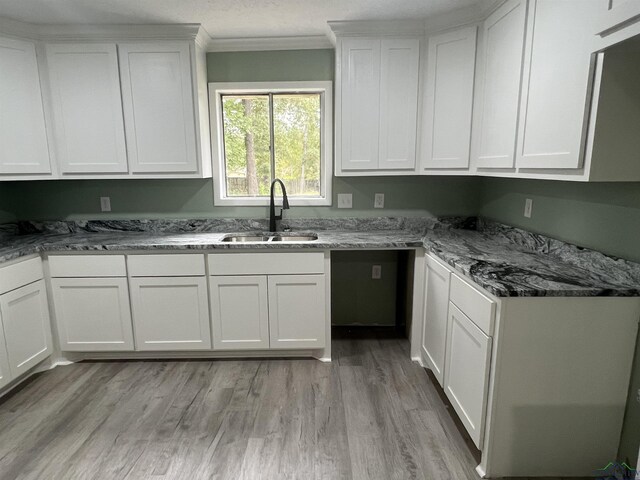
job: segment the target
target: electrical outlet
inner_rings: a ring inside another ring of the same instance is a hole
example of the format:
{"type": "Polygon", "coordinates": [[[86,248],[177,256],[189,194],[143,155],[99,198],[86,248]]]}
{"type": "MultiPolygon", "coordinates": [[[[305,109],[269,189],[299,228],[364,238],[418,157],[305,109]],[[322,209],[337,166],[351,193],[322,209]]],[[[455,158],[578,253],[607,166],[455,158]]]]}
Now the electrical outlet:
{"type": "Polygon", "coordinates": [[[352,194],[348,193],[350,194],[339,194],[337,195],[338,201],[338,208],[352,208],[352,194]]]}
{"type": "Polygon", "coordinates": [[[639,404],[640,402],[640,389],[638,389],[637,393],[637,397],[636,399],[639,404]]]}
{"type": "Polygon", "coordinates": [[[384,193],[376,193],[374,199],[374,208],[380,208],[378,209],[384,208],[384,193]]]}
{"type": "Polygon", "coordinates": [[[100,197],[100,201],[101,211],[104,212],[110,212],[111,210],[111,206],[110,197],[100,197]]]}
{"type": "Polygon", "coordinates": [[[525,201],[524,216],[527,218],[531,218],[532,212],[532,199],[528,198],[525,201]]]}
{"type": "Polygon", "coordinates": [[[372,268],[372,279],[377,279],[375,280],[381,279],[381,265],[373,265],[372,268]]]}

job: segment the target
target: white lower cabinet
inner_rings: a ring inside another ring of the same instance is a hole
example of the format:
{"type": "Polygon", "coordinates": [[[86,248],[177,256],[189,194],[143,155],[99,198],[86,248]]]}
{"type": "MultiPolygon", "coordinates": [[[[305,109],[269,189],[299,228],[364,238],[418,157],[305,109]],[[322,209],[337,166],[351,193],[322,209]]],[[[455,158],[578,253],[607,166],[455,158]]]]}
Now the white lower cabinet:
{"type": "Polygon", "coordinates": [[[429,367],[437,379],[476,446],[482,450],[490,370],[492,337],[495,317],[495,302],[469,283],[464,281],[447,266],[429,254],[426,258],[426,269],[425,302],[421,343],[421,355],[423,364],[429,367]]]}
{"type": "Polygon", "coordinates": [[[13,378],[21,375],[48,357],[52,350],[50,324],[45,284],[43,280],[39,280],[4,294],[0,296],[0,314],[3,326],[10,372],[13,378]]]}
{"type": "Polygon", "coordinates": [[[206,350],[211,348],[211,336],[207,295],[206,276],[195,277],[146,277],[130,278],[131,302],[137,350],[147,351],[206,350]]]}
{"type": "Polygon", "coordinates": [[[270,347],[287,349],[296,348],[318,348],[325,346],[325,275],[275,275],[268,278],[270,347]]]}
{"type": "Polygon", "coordinates": [[[477,447],[482,448],[490,367],[491,345],[491,338],[486,335],[461,311],[454,304],[450,302],[446,352],[446,359],[444,381],[444,390],[477,447]]]}
{"type": "Polygon", "coordinates": [[[320,349],[326,347],[327,309],[327,299],[325,269],[325,252],[265,252],[261,253],[225,253],[208,255],[211,311],[212,315],[214,349],[238,350],[257,349],[320,349]]]}
{"type": "Polygon", "coordinates": [[[127,278],[106,277],[104,278],[52,278],[51,283],[61,349],[65,351],[128,351],[134,348],[127,278]]]}
{"type": "Polygon", "coordinates": [[[216,276],[210,278],[210,297],[213,333],[213,349],[230,350],[269,349],[269,314],[266,276],[216,276]]]}
{"type": "Polygon", "coordinates": [[[0,316],[0,389],[6,385],[11,381],[11,376],[10,372],[8,356],[7,355],[6,344],[2,322],[2,318],[0,316]]]}
{"type": "Polygon", "coordinates": [[[431,257],[427,257],[425,301],[425,310],[421,351],[423,360],[431,369],[440,384],[443,385],[444,379],[445,354],[449,303],[450,271],[431,257]]]}

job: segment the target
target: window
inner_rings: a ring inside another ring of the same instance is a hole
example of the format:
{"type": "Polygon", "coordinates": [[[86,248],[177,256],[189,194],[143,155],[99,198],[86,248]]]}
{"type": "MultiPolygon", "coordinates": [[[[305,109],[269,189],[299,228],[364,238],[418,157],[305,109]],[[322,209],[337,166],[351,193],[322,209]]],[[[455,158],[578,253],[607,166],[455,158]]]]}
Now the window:
{"type": "Polygon", "coordinates": [[[331,205],[332,145],[332,82],[315,82],[257,83],[213,83],[209,84],[212,131],[214,192],[214,204],[219,205],[268,205],[271,182],[278,177],[284,182],[291,205],[331,205]]]}

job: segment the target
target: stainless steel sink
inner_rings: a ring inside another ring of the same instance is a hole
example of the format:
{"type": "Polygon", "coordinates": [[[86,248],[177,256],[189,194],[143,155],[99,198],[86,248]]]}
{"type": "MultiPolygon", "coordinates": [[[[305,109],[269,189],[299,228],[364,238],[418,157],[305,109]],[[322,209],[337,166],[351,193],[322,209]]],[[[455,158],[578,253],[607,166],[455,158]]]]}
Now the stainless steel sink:
{"type": "Polygon", "coordinates": [[[231,242],[235,243],[237,242],[241,243],[254,242],[268,242],[271,237],[267,235],[265,235],[258,233],[248,233],[244,234],[237,234],[229,235],[225,236],[222,240],[224,242],[231,242]]]}
{"type": "Polygon", "coordinates": [[[272,237],[272,241],[291,242],[308,242],[317,240],[318,238],[317,234],[284,234],[282,235],[277,235],[272,237]]]}
{"type": "Polygon", "coordinates": [[[251,233],[231,234],[226,236],[221,240],[224,242],[237,243],[255,243],[278,242],[308,242],[318,240],[318,235],[314,233],[303,233],[299,234],[291,233],[267,234],[252,232],[251,233]]]}

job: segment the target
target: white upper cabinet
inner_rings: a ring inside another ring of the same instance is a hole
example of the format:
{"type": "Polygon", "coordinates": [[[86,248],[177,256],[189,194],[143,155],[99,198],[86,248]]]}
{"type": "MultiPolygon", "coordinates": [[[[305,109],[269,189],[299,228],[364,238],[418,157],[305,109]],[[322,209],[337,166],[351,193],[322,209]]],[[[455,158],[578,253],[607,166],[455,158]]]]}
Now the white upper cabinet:
{"type": "Polygon", "coordinates": [[[592,71],[595,64],[595,57],[591,55],[595,44],[597,26],[608,6],[608,0],[531,0],[527,25],[527,45],[525,56],[516,164],[520,168],[555,169],[576,169],[582,166],[593,76],[592,71]]]}
{"type": "Polygon", "coordinates": [[[469,165],[476,48],[477,27],[473,26],[433,36],[428,39],[428,54],[425,80],[421,136],[421,155],[422,169],[468,169],[469,165]]]}
{"type": "Polygon", "coordinates": [[[477,168],[514,168],[519,99],[527,7],[527,0],[509,0],[485,20],[482,31],[482,46],[479,93],[477,98],[478,120],[475,134],[477,138],[476,164],[477,168]]]}
{"type": "Polygon", "coordinates": [[[29,174],[49,174],[51,170],[38,68],[34,43],[0,37],[0,174],[18,175],[29,174]]]}
{"type": "Polygon", "coordinates": [[[92,173],[127,173],[127,159],[125,145],[124,128],[116,47],[114,44],[84,44],[47,44],[46,48],[55,126],[54,126],[57,162],[61,173],[73,174],[92,173]]]}
{"type": "Polygon", "coordinates": [[[403,39],[382,39],[381,43],[380,84],[380,128],[379,157],[378,168],[384,170],[415,169],[416,147],[417,107],[419,60],[419,39],[403,39]]]}
{"type": "Polygon", "coordinates": [[[640,3],[636,0],[610,0],[609,5],[609,10],[602,17],[596,32],[605,39],[600,47],[610,46],[640,34],[640,3]]]}
{"type": "Polygon", "coordinates": [[[161,173],[165,172],[190,173],[198,173],[198,161],[190,48],[188,42],[170,43],[159,42],[151,44],[119,44],[120,70],[122,89],[122,100],[125,118],[127,145],[131,173],[161,173]]]}
{"type": "Polygon", "coordinates": [[[342,43],[340,87],[341,85],[341,107],[339,111],[341,118],[341,131],[336,135],[342,142],[336,147],[341,149],[341,166],[343,170],[374,170],[378,168],[379,145],[380,79],[380,57],[381,43],[379,39],[371,38],[345,38],[342,43]]]}
{"type": "Polygon", "coordinates": [[[399,174],[409,174],[415,171],[419,61],[419,38],[410,36],[345,36],[338,39],[338,58],[336,130],[336,175],[380,175],[389,172],[399,174]]]}

